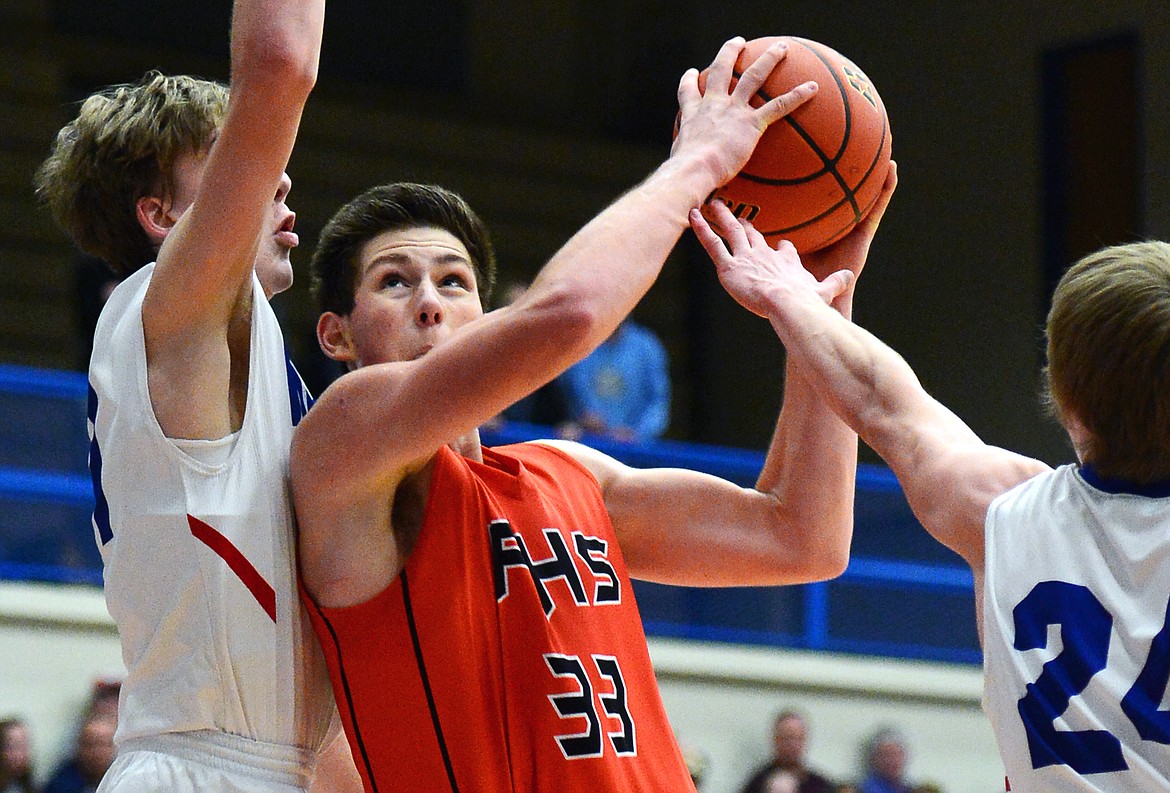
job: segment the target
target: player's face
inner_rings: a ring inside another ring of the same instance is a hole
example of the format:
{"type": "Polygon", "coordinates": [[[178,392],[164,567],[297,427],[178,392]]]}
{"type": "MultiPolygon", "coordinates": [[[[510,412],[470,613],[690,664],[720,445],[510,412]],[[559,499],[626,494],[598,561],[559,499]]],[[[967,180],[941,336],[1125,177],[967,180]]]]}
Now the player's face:
{"type": "Polygon", "coordinates": [[[905,749],[899,744],[895,742],[883,742],[874,747],[871,762],[873,769],[878,776],[888,780],[900,780],[903,776],[906,760],[905,749]]]}
{"type": "Polygon", "coordinates": [[[416,359],[446,340],[461,327],[482,315],[474,266],[464,244],[448,231],[433,226],[388,231],[368,241],[361,253],[354,308],[346,320],[356,366],[416,359]]]}
{"type": "MultiPolygon", "coordinates": [[[[290,251],[300,243],[294,231],[295,215],[284,202],[291,188],[291,181],[287,174],[282,174],[275,191],[261,235],[255,261],[256,273],[268,298],[291,287],[293,279],[290,251]]],[[[174,191],[167,215],[175,222],[195,201],[208,159],[206,153],[186,153],[178,158],[174,171],[174,191]]]]}
{"type": "Polygon", "coordinates": [[[773,737],[775,758],[784,767],[801,765],[806,743],[806,727],[800,718],[790,717],[781,720],[775,724],[773,737]]]}
{"type": "Polygon", "coordinates": [[[293,281],[293,271],[290,258],[291,250],[299,244],[298,235],[293,231],[296,216],[286,204],[286,198],[291,188],[291,178],[283,172],[273,198],[266,224],[262,233],[255,263],[257,276],[268,298],[289,288],[293,281]]]}
{"type": "Polygon", "coordinates": [[[194,201],[201,183],[207,160],[207,152],[187,152],[177,157],[172,174],[172,184],[173,192],[167,212],[168,220],[177,221],[190,207],[194,201]]]}

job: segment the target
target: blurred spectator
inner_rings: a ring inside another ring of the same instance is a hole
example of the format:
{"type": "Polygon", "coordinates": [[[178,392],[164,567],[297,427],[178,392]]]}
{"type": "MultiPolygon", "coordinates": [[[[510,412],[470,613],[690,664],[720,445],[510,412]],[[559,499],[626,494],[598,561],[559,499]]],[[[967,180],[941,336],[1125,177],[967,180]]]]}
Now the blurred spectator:
{"type": "MultiPolygon", "coordinates": [[[[496,426],[508,421],[518,421],[551,426],[561,425],[568,420],[568,414],[559,379],[549,383],[505,409],[492,424],[496,426]]],[[[512,304],[524,294],[528,287],[526,283],[517,281],[507,284],[500,290],[496,308],[501,308],[512,304]]]]}
{"type": "Polygon", "coordinates": [[[121,688],[121,680],[114,678],[99,678],[94,681],[90,699],[82,718],[95,715],[109,716],[117,720],[118,706],[121,688]]]}
{"type": "Polygon", "coordinates": [[[33,784],[33,773],[30,735],[26,722],[19,718],[7,718],[0,721],[0,793],[36,793],[37,789],[33,784]]]}
{"type": "Polygon", "coordinates": [[[835,793],[837,785],[807,767],[805,763],[805,753],[807,742],[807,722],[803,715],[793,710],[784,710],[777,714],[772,729],[773,757],[769,762],[757,771],[742,789],[742,793],[835,793]]]}
{"type": "Polygon", "coordinates": [[[866,743],[865,754],[867,773],[859,788],[859,793],[911,793],[912,788],[904,778],[907,759],[906,742],[898,731],[886,728],[876,733],[866,743]]]}
{"type": "Polygon", "coordinates": [[[113,739],[117,724],[116,718],[99,711],[88,714],[80,727],[75,754],[60,765],[44,788],[43,793],[94,793],[104,775],[114,760],[115,750],[113,739]]]}
{"type": "Polygon", "coordinates": [[[569,415],[569,422],[562,427],[561,436],[576,439],[583,433],[596,434],[622,441],[637,441],[657,438],[665,432],[669,421],[671,392],[668,363],[665,348],[651,330],[627,319],[591,354],[565,372],[559,379],[569,415]]]}
{"type": "Polygon", "coordinates": [[[694,746],[684,745],[680,743],[680,748],[691,779],[697,791],[702,789],[702,785],[709,761],[707,754],[694,746]]]}

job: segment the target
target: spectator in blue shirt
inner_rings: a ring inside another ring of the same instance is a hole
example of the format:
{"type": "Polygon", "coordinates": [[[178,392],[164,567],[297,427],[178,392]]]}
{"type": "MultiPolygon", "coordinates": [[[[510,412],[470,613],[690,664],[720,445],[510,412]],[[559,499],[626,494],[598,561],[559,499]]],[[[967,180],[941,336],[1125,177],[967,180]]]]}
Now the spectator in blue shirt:
{"type": "Polygon", "coordinates": [[[584,432],[623,441],[637,441],[657,438],[663,434],[669,422],[671,392],[667,356],[664,347],[652,330],[626,319],[615,332],[590,355],[565,372],[559,379],[570,418],[569,424],[562,428],[562,436],[573,438],[584,432]]]}
{"type": "Polygon", "coordinates": [[[60,765],[44,788],[44,793],[94,793],[113,761],[115,754],[113,739],[117,724],[117,718],[105,712],[92,712],[84,721],[79,732],[75,753],[60,765]]]}
{"type": "Polygon", "coordinates": [[[906,744],[900,733],[892,729],[883,729],[870,738],[866,745],[867,776],[860,784],[859,793],[911,793],[912,788],[905,779],[905,768],[907,760],[906,744]]]}

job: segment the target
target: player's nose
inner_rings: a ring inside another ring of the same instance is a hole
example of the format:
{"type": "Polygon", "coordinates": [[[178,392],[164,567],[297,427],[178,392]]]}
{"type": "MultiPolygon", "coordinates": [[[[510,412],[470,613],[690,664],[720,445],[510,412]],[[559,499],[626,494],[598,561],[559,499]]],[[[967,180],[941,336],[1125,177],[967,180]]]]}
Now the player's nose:
{"type": "Polygon", "coordinates": [[[417,302],[415,312],[416,322],[422,326],[431,326],[439,324],[443,321],[443,312],[442,305],[435,287],[430,282],[424,282],[419,287],[417,295],[417,302]]]}
{"type": "Polygon", "coordinates": [[[274,199],[275,203],[280,203],[284,201],[291,190],[291,179],[287,173],[283,172],[279,181],[274,199]]]}

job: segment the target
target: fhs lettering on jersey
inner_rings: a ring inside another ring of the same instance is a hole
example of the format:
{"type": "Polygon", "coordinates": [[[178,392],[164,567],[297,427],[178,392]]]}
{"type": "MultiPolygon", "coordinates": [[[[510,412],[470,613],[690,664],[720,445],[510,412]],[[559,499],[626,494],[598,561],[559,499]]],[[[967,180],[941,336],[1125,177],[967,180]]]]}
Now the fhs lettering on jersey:
{"type": "Polygon", "coordinates": [[[206,545],[223,560],[247,588],[272,621],[276,623],[276,595],[274,589],[236,546],[220,532],[208,524],[188,514],[187,519],[192,535],[206,545]]]}
{"type": "Polygon", "coordinates": [[[542,529],[548,551],[544,558],[535,561],[523,537],[514,531],[507,519],[495,519],[488,526],[497,602],[501,602],[509,596],[509,573],[527,571],[536,591],[546,618],[551,618],[557,606],[549,587],[550,583],[559,579],[564,581],[565,586],[557,589],[562,592],[566,587],[577,606],[616,604],[621,602],[620,579],[607,557],[608,542],[576,531],[570,533],[575,554],[593,575],[593,600],[589,599],[582,576],[562,530],[555,528],[542,529]]]}

